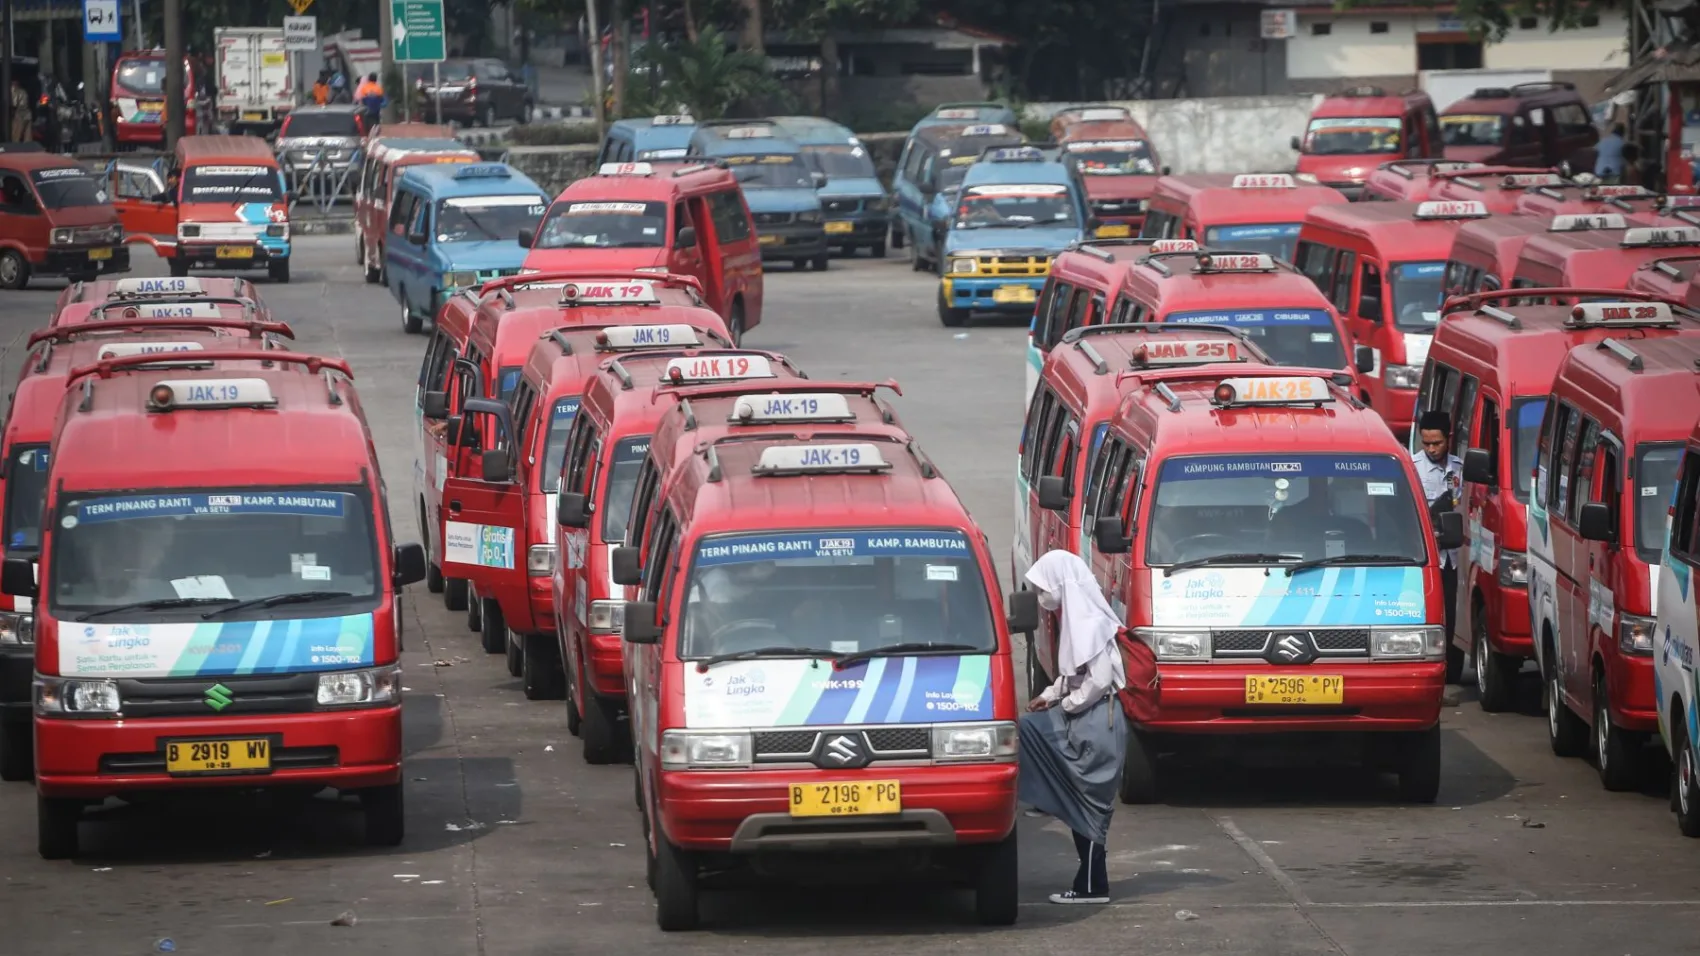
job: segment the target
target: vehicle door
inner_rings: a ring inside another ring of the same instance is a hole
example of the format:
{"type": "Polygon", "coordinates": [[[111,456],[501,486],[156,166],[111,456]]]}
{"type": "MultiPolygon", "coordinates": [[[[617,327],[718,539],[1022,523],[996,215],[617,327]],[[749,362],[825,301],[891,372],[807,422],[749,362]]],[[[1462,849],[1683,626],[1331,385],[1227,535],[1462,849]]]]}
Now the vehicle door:
{"type": "MultiPolygon", "coordinates": [[[[1458,585],[1460,605],[1456,618],[1460,635],[1472,635],[1475,624],[1473,595],[1478,591],[1485,595],[1497,593],[1498,546],[1505,517],[1505,506],[1501,499],[1501,488],[1507,476],[1499,454],[1500,415],[1501,399],[1490,385],[1481,390],[1476,426],[1469,432],[1461,447],[1484,449],[1493,463],[1493,481],[1481,483],[1467,482],[1463,485],[1463,508],[1466,526],[1466,543],[1460,554],[1458,585]]],[[[1483,614],[1489,614],[1489,606],[1484,603],[1483,614]]],[[[1461,459],[1465,451],[1454,451],[1461,459]]]]}
{"type": "Polygon", "coordinates": [[[1526,104],[1519,107],[1515,113],[1506,118],[1509,128],[1503,152],[1488,162],[1499,162],[1514,166],[1539,166],[1542,159],[1540,132],[1531,117],[1532,107],[1526,104]]]}
{"type": "Polygon", "coordinates": [[[1012,550],[1012,588],[1018,590],[1022,588],[1026,572],[1037,556],[1034,550],[1038,537],[1039,517],[1036,482],[1047,459],[1042,450],[1058,403],[1054,392],[1047,384],[1041,384],[1035,392],[1028,411],[1019,448],[1015,516],[1015,532],[1012,550]]]}
{"type": "Polygon", "coordinates": [[[7,240],[6,245],[15,248],[29,258],[29,251],[33,250],[37,256],[45,253],[49,245],[50,221],[41,208],[28,184],[20,173],[8,170],[0,170],[0,236],[7,240]]]}
{"type": "Polygon", "coordinates": [[[126,233],[148,235],[176,240],[179,209],[175,203],[158,201],[166,189],[164,178],[154,166],[128,162],[115,162],[109,166],[107,175],[108,191],[126,233]]]}
{"type": "Polygon", "coordinates": [[[1074,538],[1070,517],[1077,509],[1079,500],[1076,478],[1076,459],[1080,457],[1081,428],[1078,410],[1062,405],[1058,416],[1060,427],[1059,433],[1053,443],[1054,449],[1047,457],[1044,474],[1061,478],[1071,495],[1063,511],[1037,510],[1039,522],[1035,530],[1036,540],[1035,558],[1054,549],[1072,550],[1074,538]]]}
{"type": "MultiPolygon", "coordinates": [[[[652,812],[659,746],[659,704],[661,693],[665,639],[652,645],[624,645],[633,679],[628,689],[629,711],[641,785],[652,812]]],[[[644,552],[643,584],[637,591],[641,600],[655,602],[659,621],[678,620],[683,616],[676,612],[681,529],[670,508],[664,505],[658,509],[644,552]]],[[[659,827],[651,827],[650,840],[664,839],[659,827]]]]}
{"type": "MultiPolygon", "coordinates": [[[[1373,371],[1369,377],[1376,404],[1386,404],[1385,366],[1394,362],[1386,352],[1395,337],[1386,333],[1388,312],[1384,296],[1383,271],[1381,264],[1365,252],[1360,257],[1357,266],[1355,292],[1351,301],[1352,307],[1346,316],[1348,329],[1355,344],[1368,346],[1373,351],[1373,371]]],[[[1344,267],[1351,268],[1348,261],[1344,267]]]]}
{"type": "Polygon", "coordinates": [[[1145,450],[1112,439],[1107,442],[1105,483],[1097,498],[1092,528],[1095,535],[1098,522],[1118,519],[1131,543],[1127,552],[1107,556],[1097,548],[1096,541],[1089,539],[1091,546],[1086,552],[1095,577],[1112,609],[1124,623],[1130,622],[1132,610],[1140,599],[1141,582],[1137,580],[1133,555],[1145,549],[1143,528],[1135,526],[1141,509],[1140,488],[1146,456],[1145,450]]]}
{"type": "Polygon", "coordinates": [[[392,211],[385,224],[386,240],[382,248],[382,258],[387,287],[398,302],[409,300],[407,286],[416,284],[424,248],[410,246],[412,227],[423,198],[409,190],[398,190],[390,207],[392,211]]]}
{"type": "Polygon", "coordinates": [[[465,463],[478,448],[477,421],[468,426],[459,416],[466,401],[482,395],[482,375],[475,364],[462,356],[456,350],[451,352],[444,392],[446,403],[446,418],[434,421],[427,418],[422,432],[425,449],[427,486],[425,491],[426,517],[430,532],[442,543],[444,531],[444,506],[447,480],[466,469],[465,463]]]}
{"type": "MultiPolygon", "coordinates": [[[[905,226],[908,240],[918,242],[924,236],[930,238],[930,225],[927,221],[926,210],[934,192],[930,186],[934,154],[932,148],[921,142],[916,142],[910,152],[909,160],[904,169],[904,178],[900,184],[899,200],[901,217],[905,226]]],[[[925,248],[917,246],[918,252],[925,248]]]]}
{"type": "Polygon", "coordinates": [[[711,280],[704,251],[710,237],[706,235],[707,230],[697,226],[697,220],[692,214],[690,202],[681,199],[673,203],[669,244],[669,272],[693,276],[702,283],[705,300],[715,306],[717,312],[721,310],[717,307],[721,299],[720,291],[711,280]],[[690,236],[685,236],[686,230],[690,230],[690,236]],[[688,244],[681,239],[689,239],[688,244]]]}
{"type": "Polygon", "coordinates": [[[1579,563],[1585,557],[1587,575],[1588,633],[1584,660],[1589,661],[1588,677],[1590,684],[1573,689],[1580,699],[1591,699],[1591,664],[1596,651],[1602,651],[1608,656],[1616,653],[1616,625],[1617,595],[1627,593],[1630,587],[1640,586],[1638,578],[1629,576],[1630,556],[1624,531],[1635,522],[1623,520],[1622,495],[1625,452],[1621,441],[1609,431],[1602,429],[1594,459],[1589,501],[1605,505],[1610,515],[1610,526],[1618,532],[1612,541],[1578,540],[1579,563]]]}
{"type": "Polygon", "coordinates": [[[514,466],[520,449],[513,433],[513,420],[503,405],[500,412],[483,410],[489,400],[480,400],[473,409],[462,408],[457,439],[457,461],[474,463],[469,467],[459,468],[446,478],[442,495],[444,513],[442,571],[445,577],[466,579],[481,596],[526,589],[524,514],[525,493],[514,466]],[[505,456],[507,469],[490,470],[491,456],[505,456]]]}
{"type": "MultiPolygon", "coordinates": [[[[1472,589],[1472,560],[1479,535],[1479,508],[1471,511],[1472,493],[1477,486],[1461,485],[1459,489],[1460,507],[1466,514],[1466,544],[1456,553],[1457,580],[1458,584],[1455,597],[1454,622],[1466,620],[1465,612],[1472,589]]],[[[1462,460],[1465,450],[1469,448],[1477,425],[1479,382],[1475,376],[1463,373],[1455,403],[1451,408],[1450,419],[1453,425],[1449,452],[1462,460]]]]}
{"type": "Polygon", "coordinates": [[[1581,505],[1591,499],[1600,434],[1598,424],[1592,419],[1573,410],[1563,449],[1561,477],[1564,483],[1557,505],[1551,513],[1551,529],[1556,570],[1555,597],[1558,620],[1558,648],[1566,694],[1578,701],[1587,699],[1589,674],[1588,641],[1589,572],[1586,566],[1587,551],[1577,532],[1577,514],[1581,505]]]}

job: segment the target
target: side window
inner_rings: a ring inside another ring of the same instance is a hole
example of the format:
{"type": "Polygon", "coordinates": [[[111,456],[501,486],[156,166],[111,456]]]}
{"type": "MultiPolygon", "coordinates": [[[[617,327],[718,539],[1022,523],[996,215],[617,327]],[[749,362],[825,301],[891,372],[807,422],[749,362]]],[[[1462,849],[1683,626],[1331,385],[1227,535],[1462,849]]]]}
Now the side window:
{"type": "Polygon", "coordinates": [[[1697,526],[1697,520],[1700,516],[1700,454],[1691,448],[1684,452],[1673,508],[1671,524],[1670,552],[1691,565],[1700,564],[1697,554],[1697,543],[1700,539],[1700,530],[1697,526]]]}
{"type": "Polygon", "coordinates": [[[1114,439],[1102,439],[1104,425],[1097,428],[1100,434],[1097,450],[1089,455],[1087,466],[1089,470],[1082,500],[1082,520],[1087,523],[1098,513],[1098,500],[1101,490],[1107,485],[1117,463],[1117,457],[1126,448],[1114,439]]]}
{"type": "Polygon", "coordinates": [[[413,203],[414,208],[410,216],[407,239],[410,243],[418,245],[426,245],[429,234],[428,224],[430,219],[431,207],[429,201],[416,198],[413,203]]]}
{"type": "Polygon", "coordinates": [[[677,202],[673,208],[673,214],[674,224],[673,228],[674,244],[678,248],[677,238],[680,232],[687,227],[693,226],[693,221],[686,202],[677,202]]]}
{"type": "Polygon", "coordinates": [[[1419,387],[1418,408],[1421,412],[1448,407],[1445,397],[1447,390],[1456,387],[1457,372],[1450,367],[1431,360],[1427,372],[1423,377],[1419,387]]]}
{"type": "Polygon", "coordinates": [[[1075,464],[1077,459],[1080,439],[1078,419],[1070,412],[1064,418],[1064,423],[1060,433],[1056,454],[1047,470],[1049,474],[1062,477],[1066,486],[1072,487],[1075,464]]]}
{"type": "Polygon", "coordinates": [[[1338,265],[1334,272],[1333,291],[1330,300],[1341,314],[1349,312],[1351,303],[1350,293],[1356,254],[1348,251],[1343,251],[1339,254],[1338,265]]]}
{"type": "Polygon", "coordinates": [[[1134,321],[1131,316],[1135,309],[1133,301],[1125,295],[1120,295],[1117,299],[1109,321],[1114,324],[1120,324],[1134,321]]]}
{"type": "Polygon", "coordinates": [[[1549,480],[1550,490],[1547,504],[1550,515],[1561,517],[1567,514],[1570,488],[1571,464],[1573,464],[1581,417],[1568,405],[1561,405],[1558,429],[1555,433],[1556,444],[1549,460],[1549,472],[1554,476],[1549,480]]]}
{"type": "Polygon", "coordinates": [[[1058,283],[1054,277],[1048,277],[1042,288],[1035,307],[1033,334],[1035,343],[1043,343],[1049,341],[1048,332],[1048,321],[1049,313],[1058,283]]]}
{"type": "Polygon", "coordinates": [[[575,421],[568,439],[568,445],[563,472],[562,489],[588,494],[590,490],[588,479],[594,464],[598,444],[594,418],[581,410],[575,421]]]}
{"type": "Polygon", "coordinates": [[[1570,521],[1573,525],[1578,523],[1578,513],[1581,505],[1592,500],[1595,460],[1600,443],[1599,426],[1591,419],[1585,419],[1572,457],[1567,457],[1567,465],[1572,474],[1572,487],[1566,510],[1570,521]]]}
{"type": "Polygon", "coordinates": [[[1104,324],[1106,320],[1105,315],[1105,297],[1100,293],[1093,293],[1090,298],[1090,311],[1087,322],[1094,325],[1104,324]]]}
{"type": "Polygon", "coordinates": [[[1471,446],[1472,427],[1475,421],[1476,400],[1479,384],[1476,378],[1467,375],[1463,376],[1452,418],[1453,429],[1452,442],[1452,453],[1461,458],[1465,449],[1471,446]]]}
{"type": "Polygon", "coordinates": [[[1494,274],[1483,271],[1480,275],[1479,281],[1471,291],[1498,291],[1501,287],[1501,283],[1498,277],[1494,274]]]}
{"type": "Polygon", "coordinates": [[[1470,266],[1458,260],[1449,260],[1446,266],[1443,283],[1446,295],[1453,295],[1462,294],[1470,291],[1470,266]]]}
{"type": "Polygon", "coordinates": [[[526,438],[533,423],[530,418],[537,394],[530,384],[522,379],[510,397],[510,411],[518,437],[516,452],[523,455],[526,445],[526,438]]]}
{"type": "Polygon", "coordinates": [[[415,194],[405,191],[397,194],[396,201],[392,204],[389,221],[389,228],[392,233],[401,234],[406,231],[406,227],[411,221],[416,200],[415,194]]]}
{"type": "Polygon", "coordinates": [[[1021,469],[1024,476],[1030,484],[1036,479],[1037,463],[1039,456],[1039,449],[1043,442],[1045,420],[1054,402],[1054,397],[1048,387],[1042,386],[1035,391],[1023,429],[1021,469]]]}
{"type": "Polygon", "coordinates": [[[1587,135],[1593,128],[1590,118],[1582,106],[1578,104],[1566,104],[1553,108],[1553,114],[1559,134],[1566,137],[1582,137],[1587,135]]]}
{"type": "Polygon", "coordinates": [[[653,457],[646,456],[641,466],[635,489],[631,515],[629,521],[626,540],[630,542],[640,542],[644,534],[653,500],[659,481],[659,472],[653,457]]]}
{"type": "Polygon", "coordinates": [[[660,603],[663,583],[667,579],[674,557],[673,553],[677,538],[677,523],[670,509],[664,506],[660,509],[644,559],[642,592],[645,600],[660,603]]]}
{"type": "Polygon", "coordinates": [[[1382,299],[1381,274],[1377,264],[1367,259],[1361,263],[1357,309],[1356,314],[1361,318],[1379,322],[1384,318],[1382,299]]]}
{"type": "Polygon", "coordinates": [[[913,183],[919,185],[923,179],[923,170],[927,167],[931,152],[924,146],[920,144],[915,144],[910,151],[906,168],[906,177],[913,183]]]}
{"type": "Polygon", "coordinates": [[[1427,140],[1428,150],[1424,155],[1440,155],[1443,144],[1443,135],[1437,113],[1431,109],[1424,111],[1423,117],[1424,129],[1427,140]]]}
{"type": "Polygon", "coordinates": [[[710,195],[711,212],[716,233],[721,245],[748,240],[750,233],[750,224],[738,191],[722,191],[710,195]]]}
{"type": "Polygon", "coordinates": [[[1478,426],[1475,430],[1470,447],[1486,449],[1492,454],[1497,451],[1500,422],[1497,404],[1491,397],[1483,396],[1481,404],[1481,412],[1478,426]]]}
{"type": "Polygon", "coordinates": [[[1299,241],[1295,255],[1299,268],[1325,294],[1329,291],[1337,252],[1335,248],[1308,241],[1299,241]]]}
{"type": "Polygon", "coordinates": [[[1101,516],[1116,513],[1111,511],[1112,507],[1118,509],[1125,528],[1133,528],[1139,507],[1138,498],[1138,482],[1144,459],[1141,450],[1131,447],[1117,479],[1115,494],[1104,505],[1100,512],[1101,516]]]}
{"type": "Polygon", "coordinates": [[[1059,450],[1063,443],[1065,423],[1071,416],[1067,407],[1053,396],[1041,429],[1039,457],[1035,464],[1036,474],[1041,475],[1059,473],[1057,467],[1059,450]]]}
{"type": "Polygon", "coordinates": [[[1616,527],[1620,513],[1621,470],[1619,464],[1619,448],[1611,441],[1602,440],[1598,447],[1596,476],[1594,480],[1592,501],[1606,504],[1611,517],[1612,526],[1616,527]]]}
{"type": "Polygon", "coordinates": [[[1046,349],[1052,348],[1068,330],[1067,315],[1074,289],[1069,283],[1054,280],[1047,311],[1043,313],[1039,331],[1043,333],[1042,337],[1036,335],[1036,340],[1046,349]]]}
{"type": "Polygon", "coordinates": [[[1081,327],[1085,324],[1089,295],[1088,291],[1082,288],[1078,288],[1074,291],[1065,322],[1060,328],[1054,329],[1058,340],[1065,332],[1081,327]]]}

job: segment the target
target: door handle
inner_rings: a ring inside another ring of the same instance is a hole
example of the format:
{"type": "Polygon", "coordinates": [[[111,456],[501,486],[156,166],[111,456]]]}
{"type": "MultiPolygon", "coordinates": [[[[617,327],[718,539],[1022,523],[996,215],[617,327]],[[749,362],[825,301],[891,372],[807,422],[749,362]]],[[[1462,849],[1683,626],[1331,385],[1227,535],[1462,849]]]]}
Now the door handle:
{"type": "Polygon", "coordinates": [[[449,510],[451,514],[459,514],[462,508],[462,503],[458,500],[451,500],[449,503],[449,510]]]}

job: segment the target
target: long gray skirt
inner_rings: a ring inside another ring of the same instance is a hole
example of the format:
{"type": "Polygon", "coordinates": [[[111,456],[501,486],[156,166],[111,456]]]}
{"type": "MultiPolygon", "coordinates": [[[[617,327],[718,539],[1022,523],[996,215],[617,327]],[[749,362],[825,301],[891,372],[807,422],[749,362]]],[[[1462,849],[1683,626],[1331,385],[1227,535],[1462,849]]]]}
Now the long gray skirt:
{"type": "Polygon", "coordinates": [[[1115,695],[1109,695],[1078,716],[1069,716],[1058,703],[1044,711],[1024,713],[1019,720],[1020,761],[1018,779],[1018,799],[1064,822],[1074,831],[1102,845],[1105,841],[1118,789],[1125,751],[1127,727],[1124,713],[1115,695]]]}

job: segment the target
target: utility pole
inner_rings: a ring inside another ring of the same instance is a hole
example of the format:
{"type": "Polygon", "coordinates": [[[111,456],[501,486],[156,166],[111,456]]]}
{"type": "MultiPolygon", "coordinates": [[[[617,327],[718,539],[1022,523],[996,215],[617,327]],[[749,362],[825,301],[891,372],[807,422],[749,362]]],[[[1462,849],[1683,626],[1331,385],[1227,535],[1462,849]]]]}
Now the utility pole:
{"type": "MultiPolygon", "coordinates": [[[[379,7],[379,25],[381,56],[381,66],[380,79],[392,104],[398,101],[402,104],[404,115],[410,119],[411,90],[407,89],[405,75],[399,75],[396,80],[397,90],[388,89],[392,72],[396,70],[394,58],[392,10],[390,0],[377,0],[379,7]]],[[[358,77],[348,76],[350,96],[357,87],[358,77]]]]}
{"type": "MultiPolygon", "coordinates": [[[[597,0],[586,0],[587,24],[590,36],[589,44],[591,57],[593,100],[593,110],[597,123],[599,140],[606,135],[607,121],[604,105],[603,74],[600,38],[601,34],[597,14],[597,0]]],[[[4,0],[9,6],[10,0],[4,0]]]]}
{"type": "Polygon", "coordinates": [[[184,134],[186,109],[185,100],[184,47],[182,31],[182,0],[164,0],[164,15],[165,83],[164,87],[166,130],[164,150],[170,152],[184,134]]]}
{"type": "Polygon", "coordinates": [[[0,135],[8,142],[11,138],[12,127],[11,102],[12,59],[14,43],[13,34],[14,29],[13,0],[0,0],[4,10],[0,10],[0,24],[4,33],[4,46],[0,50],[0,95],[5,99],[0,104],[0,135]]]}

